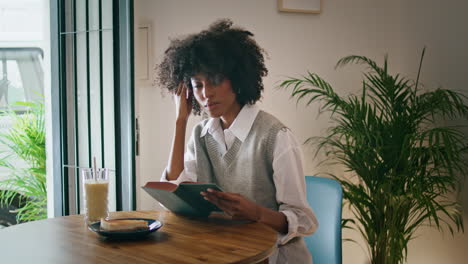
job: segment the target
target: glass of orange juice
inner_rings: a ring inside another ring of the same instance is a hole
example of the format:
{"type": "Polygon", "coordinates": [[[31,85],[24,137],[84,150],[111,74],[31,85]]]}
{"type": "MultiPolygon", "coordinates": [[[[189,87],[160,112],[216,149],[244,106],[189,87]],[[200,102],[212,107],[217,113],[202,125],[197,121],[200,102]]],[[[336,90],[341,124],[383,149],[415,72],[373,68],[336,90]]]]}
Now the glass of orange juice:
{"type": "Polygon", "coordinates": [[[109,182],[109,169],[103,168],[82,168],[81,173],[83,181],[84,189],[84,197],[85,219],[87,224],[89,224],[100,221],[100,219],[108,217],[109,213],[108,204],[109,182]]]}

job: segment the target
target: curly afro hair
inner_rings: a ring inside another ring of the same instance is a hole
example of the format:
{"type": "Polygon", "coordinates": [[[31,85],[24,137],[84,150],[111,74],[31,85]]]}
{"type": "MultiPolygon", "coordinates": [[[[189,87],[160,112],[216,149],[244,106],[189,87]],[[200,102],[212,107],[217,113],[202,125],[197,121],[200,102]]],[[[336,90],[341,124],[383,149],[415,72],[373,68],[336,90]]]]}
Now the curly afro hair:
{"type": "MultiPolygon", "coordinates": [[[[232,26],[232,21],[228,19],[221,19],[210,25],[208,29],[195,34],[172,40],[170,45],[165,52],[162,62],[156,67],[156,83],[174,93],[180,83],[184,82],[191,91],[192,89],[190,78],[198,74],[203,74],[215,85],[226,79],[230,80],[237,102],[242,106],[246,104],[253,104],[259,100],[264,87],[262,81],[262,77],[266,76],[268,72],[264,63],[264,50],[254,41],[252,33],[242,28],[232,26]]],[[[200,107],[193,96],[193,114],[200,114],[200,107]]]]}

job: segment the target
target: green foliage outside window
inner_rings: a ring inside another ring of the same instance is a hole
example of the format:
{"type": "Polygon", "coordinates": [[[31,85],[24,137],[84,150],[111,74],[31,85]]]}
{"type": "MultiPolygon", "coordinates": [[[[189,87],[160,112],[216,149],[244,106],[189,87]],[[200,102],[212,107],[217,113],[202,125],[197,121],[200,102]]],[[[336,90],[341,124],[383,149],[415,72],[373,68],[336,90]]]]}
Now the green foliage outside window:
{"type": "Polygon", "coordinates": [[[17,113],[14,111],[3,112],[1,118],[11,118],[12,125],[8,130],[0,132],[0,144],[3,145],[0,154],[0,166],[7,170],[9,174],[7,178],[0,181],[0,205],[5,206],[11,205],[17,196],[21,197],[21,207],[16,210],[18,222],[30,221],[47,218],[46,166],[45,135],[45,130],[44,107],[42,103],[32,103],[18,102],[18,104],[28,109],[23,113],[17,113]],[[21,160],[27,166],[17,166],[17,160],[21,160]]]}

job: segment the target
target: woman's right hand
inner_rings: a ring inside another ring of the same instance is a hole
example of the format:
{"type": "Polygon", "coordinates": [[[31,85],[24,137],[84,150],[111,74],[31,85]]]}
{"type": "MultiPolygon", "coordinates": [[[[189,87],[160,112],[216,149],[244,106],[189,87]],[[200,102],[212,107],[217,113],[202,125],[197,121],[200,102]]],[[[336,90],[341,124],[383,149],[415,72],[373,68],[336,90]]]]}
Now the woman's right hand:
{"type": "Polygon", "coordinates": [[[187,88],[187,87],[183,82],[181,83],[180,83],[177,89],[174,94],[174,99],[176,106],[176,120],[187,121],[189,117],[192,110],[192,99],[191,90],[187,88]]]}
{"type": "Polygon", "coordinates": [[[172,144],[171,152],[169,158],[168,165],[166,169],[166,180],[177,180],[184,168],[184,159],[185,137],[187,122],[189,117],[192,110],[192,95],[190,91],[185,84],[181,83],[177,88],[174,94],[174,99],[176,106],[176,120],[174,136],[172,144]]]}

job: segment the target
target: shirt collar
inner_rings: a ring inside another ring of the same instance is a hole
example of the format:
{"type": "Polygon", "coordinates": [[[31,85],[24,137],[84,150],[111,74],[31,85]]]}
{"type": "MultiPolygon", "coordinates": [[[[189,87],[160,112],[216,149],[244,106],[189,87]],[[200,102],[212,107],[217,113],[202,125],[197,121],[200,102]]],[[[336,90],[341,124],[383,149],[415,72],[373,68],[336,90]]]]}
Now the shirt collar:
{"type": "MultiPolygon", "coordinates": [[[[229,128],[228,128],[237,138],[243,142],[246,138],[252,126],[259,111],[258,107],[254,105],[244,105],[239,113],[229,128]]],[[[222,126],[221,128],[220,118],[210,118],[202,130],[200,136],[201,137],[205,136],[207,132],[212,135],[218,131],[222,133],[222,126]]]]}
{"type": "Polygon", "coordinates": [[[207,132],[211,134],[214,134],[215,131],[221,129],[220,118],[210,118],[205,125],[202,130],[200,136],[201,137],[205,136],[207,132]]]}

